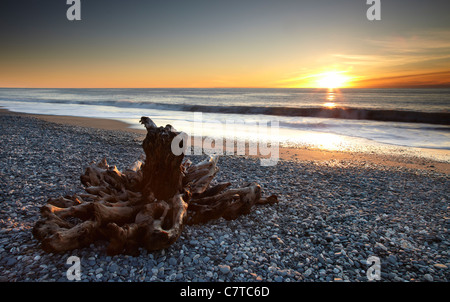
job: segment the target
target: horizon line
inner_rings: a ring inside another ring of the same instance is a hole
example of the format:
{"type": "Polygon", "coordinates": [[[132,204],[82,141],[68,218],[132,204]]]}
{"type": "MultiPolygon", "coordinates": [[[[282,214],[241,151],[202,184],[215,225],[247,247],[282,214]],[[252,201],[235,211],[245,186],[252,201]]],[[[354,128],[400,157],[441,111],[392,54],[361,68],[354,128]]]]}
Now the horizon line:
{"type": "Polygon", "coordinates": [[[0,89],[306,89],[329,90],[352,89],[441,89],[450,88],[450,85],[438,85],[417,85],[395,86],[385,86],[363,87],[337,87],[333,88],[319,87],[261,87],[263,86],[235,87],[230,86],[222,87],[177,87],[173,86],[149,87],[32,87],[10,86],[0,86],[0,89]]]}

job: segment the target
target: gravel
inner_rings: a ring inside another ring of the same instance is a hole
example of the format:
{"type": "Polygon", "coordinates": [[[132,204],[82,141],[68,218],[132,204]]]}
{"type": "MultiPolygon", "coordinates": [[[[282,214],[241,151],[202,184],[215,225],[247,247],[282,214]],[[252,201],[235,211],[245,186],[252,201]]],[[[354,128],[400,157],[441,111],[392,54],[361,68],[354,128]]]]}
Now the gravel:
{"type": "MultiPolygon", "coordinates": [[[[232,221],[220,219],[202,225],[186,226],[179,240],[166,250],[150,253],[142,248],[138,257],[125,255],[107,256],[105,242],[99,242],[88,247],[61,254],[44,253],[31,233],[32,227],[39,218],[39,210],[49,197],[78,193],[83,191],[79,178],[88,164],[106,157],[109,164],[117,165],[119,170],[134,162],[142,153],[138,134],[55,124],[16,114],[2,114],[0,122],[0,281],[68,281],[67,272],[72,264],[66,264],[70,256],[80,257],[81,281],[269,281],[278,282],[301,281],[368,281],[366,273],[371,267],[367,260],[371,255],[380,259],[381,281],[450,281],[449,203],[449,175],[431,171],[411,170],[401,167],[387,167],[359,161],[279,161],[275,167],[261,167],[258,160],[241,156],[223,156],[219,161],[220,171],[215,179],[219,182],[227,180],[237,187],[250,180],[260,182],[264,192],[278,194],[280,203],[272,206],[256,206],[251,214],[232,221]]],[[[202,160],[203,156],[189,156],[193,163],[202,160]]]]}

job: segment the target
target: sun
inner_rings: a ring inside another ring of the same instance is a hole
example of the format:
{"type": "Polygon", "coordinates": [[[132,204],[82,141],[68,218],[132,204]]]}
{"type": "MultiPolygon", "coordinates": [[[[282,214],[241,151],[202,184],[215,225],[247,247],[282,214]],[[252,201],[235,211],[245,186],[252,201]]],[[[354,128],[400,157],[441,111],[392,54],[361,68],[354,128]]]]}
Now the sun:
{"type": "Polygon", "coordinates": [[[338,88],[345,87],[348,81],[349,81],[349,77],[343,74],[343,72],[333,71],[329,72],[323,73],[317,76],[317,82],[318,88],[324,88],[333,89],[338,88]]]}

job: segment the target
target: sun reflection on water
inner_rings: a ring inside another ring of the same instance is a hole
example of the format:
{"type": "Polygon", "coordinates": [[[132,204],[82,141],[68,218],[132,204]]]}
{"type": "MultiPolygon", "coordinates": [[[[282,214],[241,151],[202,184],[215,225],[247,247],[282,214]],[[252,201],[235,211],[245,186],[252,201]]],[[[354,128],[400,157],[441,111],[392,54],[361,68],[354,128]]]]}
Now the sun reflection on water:
{"type": "Polygon", "coordinates": [[[338,91],[335,91],[335,89],[329,88],[326,97],[326,102],[321,105],[326,108],[331,109],[336,107],[336,102],[338,91]]]}
{"type": "Polygon", "coordinates": [[[335,106],[337,105],[333,102],[326,102],[328,103],[324,103],[322,106],[330,109],[333,108],[337,107],[335,106]]]}

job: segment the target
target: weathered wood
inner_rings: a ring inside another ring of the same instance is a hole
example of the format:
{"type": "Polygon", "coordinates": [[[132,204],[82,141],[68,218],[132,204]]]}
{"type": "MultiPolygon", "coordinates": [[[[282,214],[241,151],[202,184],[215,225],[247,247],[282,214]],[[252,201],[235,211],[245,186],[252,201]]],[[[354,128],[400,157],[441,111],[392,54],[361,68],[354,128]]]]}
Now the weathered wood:
{"type": "Polygon", "coordinates": [[[147,128],[147,135],[142,144],[146,158],[141,158],[121,172],[114,166],[109,166],[106,159],[89,165],[80,179],[85,188],[86,193],[48,199],[47,204],[41,208],[41,219],[37,221],[33,229],[33,234],[41,243],[42,248],[48,252],[63,252],[84,247],[100,239],[109,240],[108,254],[128,253],[135,254],[140,246],[150,251],[167,248],[178,239],[185,224],[197,224],[220,218],[233,219],[249,213],[255,204],[272,204],[278,202],[277,196],[261,197],[261,187],[255,182],[241,188],[229,189],[231,183],[227,182],[211,185],[212,180],[218,172],[218,156],[212,156],[194,166],[189,159],[183,162],[184,154],[176,155],[171,151],[171,142],[179,133],[172,126],[158,127],[150,118],[142,117],[140,122],[147,128]]]}
{"type": "Polygon", "coordinates": [[[145,161],[142,168],[143,174],[143,179],[141,185],[141,191],[144,197],[152,193],[158,199],[167,200],[182,191],[182,179],[183,177],[181,165],[185,154],[178,155],[174,155],[171,149],[172,140],[180,133],[174,131],[173,127],[169,125],[157,128],[153,124],[149,123],[149,118],[142,117],[141,122],[147,127],[147,135],[143,142],[143,147],[146,157],[145,161]]]}

